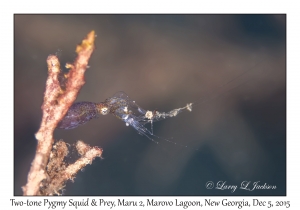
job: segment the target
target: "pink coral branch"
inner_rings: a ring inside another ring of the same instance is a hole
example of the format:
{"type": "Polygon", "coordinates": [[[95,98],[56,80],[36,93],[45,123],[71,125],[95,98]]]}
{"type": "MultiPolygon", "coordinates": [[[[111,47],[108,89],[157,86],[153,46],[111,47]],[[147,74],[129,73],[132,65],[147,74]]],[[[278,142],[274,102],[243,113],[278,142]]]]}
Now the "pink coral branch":
{"type": "Polygon", "coordinates": [[[37,195],[39,192],[41,181],[47,178],[46,168],[49,158],[52,146],[54,142],[53,133],[57,125],[62,119],[75,100],[81,88],[85,83],[84,76],[90,57],[94,49],[95,32],[92,30],[77,48],[76,51],[78,55],[74,63],[72,64],[67,64],[67,68],[70,68],[69,74],[65,75],[67,79],[65,92],[61,87],[58,78],[61,73],[60,64],[58,58],[52,54],[47,58],[48,70],[48,76],[46,84],[46,89],[44,95],[44,101],[42,107],[43,115],[41,124],[39,129],[35,136],[38,141],[35,157],[31,165],[26,186],[23,187],[23,191],[24,195],[37,195]]]}

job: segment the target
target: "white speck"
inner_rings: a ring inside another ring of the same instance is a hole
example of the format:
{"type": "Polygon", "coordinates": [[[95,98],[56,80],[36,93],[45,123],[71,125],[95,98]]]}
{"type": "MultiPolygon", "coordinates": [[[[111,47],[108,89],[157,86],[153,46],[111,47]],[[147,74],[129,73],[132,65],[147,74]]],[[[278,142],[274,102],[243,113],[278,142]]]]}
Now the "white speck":
{"type": "Polygon", "coordinates": [[[192,111],[192,103],[188,103],[190,104],[186,104],[188,105],[186,107],[188,111],[192,111]]]}
{"type": "Polygon", "coordinates": [[[146,118],[148,119],[152,119],[153,117],[153,112],[151,111],[147,111],[145,115],[146,118]]]}

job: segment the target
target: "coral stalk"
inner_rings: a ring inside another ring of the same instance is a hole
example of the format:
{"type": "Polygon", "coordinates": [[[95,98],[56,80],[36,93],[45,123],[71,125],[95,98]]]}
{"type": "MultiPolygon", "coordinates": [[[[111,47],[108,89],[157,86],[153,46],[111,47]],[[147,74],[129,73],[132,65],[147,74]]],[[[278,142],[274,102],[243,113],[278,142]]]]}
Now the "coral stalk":
{"type": "MultiPolygon", "coordinates": [[[[46,167],[48,163],[51,150],[54,142],[53,133],[58,124],[63,118],[75,100],[81,88],[85,83],[84,74],[87,68],[89,60],[94,50],[95,32],[92,30],[76,49],[78,56],[73,64],[67,64],[66,67],[70,68],[69,73],[65,75],[66,79],[65,90],[62,89],[59,80],[59,75],[62,74],[59,61],[57,57],[53,55],[48,56],[47,60],[48,68],[48,76],[46,84],[46,89],[44,95],[44,101],[41,108],[43,113],[42,121],[39,129],[35,136],[38,141],[35,157],[31,165],[26,186],[23,187],[23,191],[24,195],[38,195],[42,180],[47,179],[48,175],[46,171],[46,167]]],[[[93,155],[99,156],[99,153],[93,155]]]]}

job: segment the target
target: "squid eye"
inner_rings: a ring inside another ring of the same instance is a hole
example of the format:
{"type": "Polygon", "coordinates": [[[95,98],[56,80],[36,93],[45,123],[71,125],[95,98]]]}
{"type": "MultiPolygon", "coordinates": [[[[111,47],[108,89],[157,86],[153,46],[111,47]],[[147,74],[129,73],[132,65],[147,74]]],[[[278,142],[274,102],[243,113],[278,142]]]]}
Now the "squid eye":
{"type": "Polygon", "coordinates": [[[102,115],[107,115],[108,113],[109,112],[107,107],[102,107],[104,108],[100,108],[102,109],[100,110],[102,115]]]}

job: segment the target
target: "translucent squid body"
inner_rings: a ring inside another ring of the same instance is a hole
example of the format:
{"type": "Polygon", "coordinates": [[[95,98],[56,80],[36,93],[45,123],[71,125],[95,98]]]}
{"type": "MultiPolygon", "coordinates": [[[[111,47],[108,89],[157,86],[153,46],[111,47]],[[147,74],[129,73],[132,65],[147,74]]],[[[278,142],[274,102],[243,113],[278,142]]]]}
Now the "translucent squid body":
{"type": "Polygon", "coordinates": [[[78,102],[73,104],[69,109],[67,113],[63,119],[59,123],[57,127],[63,129],[72,129],[84,124],[92,119],[97,118],[101,115],[107,115],[108,113],[112,114],[119,119],[125,122],[127,126],[132,126],[138,133],[147,137],[152,140],[149,136],[154,136],[153,129],[149,130],[144,126],[148,123],[151,123],[151,129],[152,127],[152,123],[161,120],[168,118],[178,116],[176,115],[186,109],[190,111],[192,110],[192,103],[188,104],[184,107],[172,110],[169,112],[147,111],[143,109],[130,99],[126,93],[122,92],[118,92],[113,97],[106,99],[103,103],[83,102],[78,102]]]}

